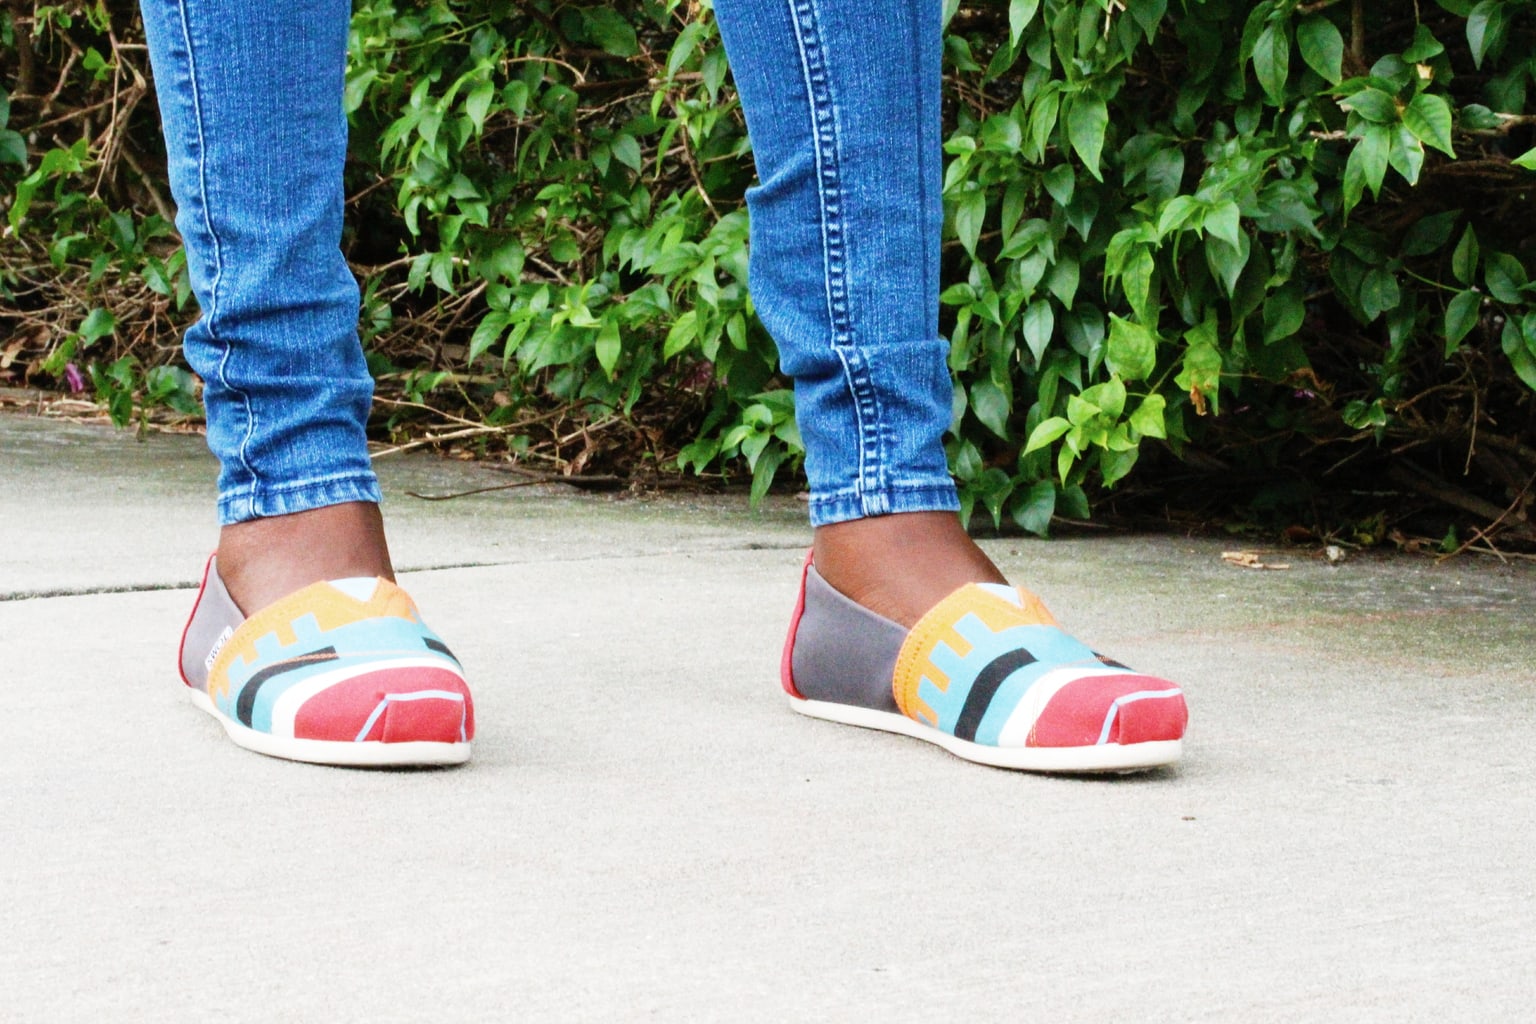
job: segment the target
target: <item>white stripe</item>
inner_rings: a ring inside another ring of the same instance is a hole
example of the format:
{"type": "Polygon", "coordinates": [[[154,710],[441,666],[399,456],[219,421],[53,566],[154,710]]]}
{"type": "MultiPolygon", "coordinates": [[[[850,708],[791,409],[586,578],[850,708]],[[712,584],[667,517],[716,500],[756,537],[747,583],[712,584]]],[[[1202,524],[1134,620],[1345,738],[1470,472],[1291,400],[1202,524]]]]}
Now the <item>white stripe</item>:
{"type": "Polygon", "coordinates": [[[1120,669],[1067,666],[1046,672],[1029,689],[999,733],[998,747],[1027,747],[1029,734],[1048,703],[1065,686],[1080,679],[1127,675],[1126,670],[1120,669]]]}
{"type": "Polygon", "coordinates": [[[271,722],[271,735],[293,738],[294,723],[299,709],[306,701],[335,684],[380,670],[402,668],[430,668],[448,671],[462,680],[463,676],[446,659],[425,657],[391,659],[336,669],[318,674],[294,685],[278,697],[272,709],[271,722]]]}
{"type": "Polygon", "coordinates": [[[1114,701],[1107,715],[1097,745],[1106,745],[1113,724],[1121,708],[1126,705],[1144,700],[1181,696],[1181,690],[1177,688],[1172,689],[1155,691],[1141,691],[1121,696],[1114,701]]]}
{"type": "Polygon", "coordinates": [[[365,603],[373,598],[380,579],[373,577],[349,577],[340,579],[328,580],[329,585],[357,601],[365,603]]]}

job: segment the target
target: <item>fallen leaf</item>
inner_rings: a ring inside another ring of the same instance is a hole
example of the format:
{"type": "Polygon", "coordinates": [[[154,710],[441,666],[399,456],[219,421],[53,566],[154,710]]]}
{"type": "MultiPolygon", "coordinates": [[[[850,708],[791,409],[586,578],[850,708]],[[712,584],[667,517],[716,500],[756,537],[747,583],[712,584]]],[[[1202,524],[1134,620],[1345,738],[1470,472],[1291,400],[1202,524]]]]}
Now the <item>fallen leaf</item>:
{"type": "Polygon", "coordinates": [[[1272,563],[1266,563],[1257,551],[1230,551],[1222,553],[1222,559],[1229,564],[1239,567],[1260,570],[1280,571],[1290,569],[1290,564],[1272,563]]]}

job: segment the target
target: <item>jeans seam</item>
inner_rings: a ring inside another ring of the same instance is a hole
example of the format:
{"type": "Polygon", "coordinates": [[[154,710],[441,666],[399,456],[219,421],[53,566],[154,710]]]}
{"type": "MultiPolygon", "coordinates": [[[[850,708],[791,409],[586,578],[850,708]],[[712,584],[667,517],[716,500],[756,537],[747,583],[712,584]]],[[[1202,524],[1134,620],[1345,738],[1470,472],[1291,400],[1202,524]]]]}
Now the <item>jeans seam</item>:
{"type": "MultiPolygon", "coordinates": [[[[916,160],[918,165],[917,184],[919,209],[927,210],[929,206],[928,183],[929,173],[926,167],[933,158],[928,146],[923,144],[922,126],[926,123],[928,115],[923,105],[924,97],[922,89],[914,89],[913,101],[917,109],[918,132],[916,160]]],[[[921,261],[924,300],[929,301],[929,296],[936,296],[937,291],[934,285],[934,270],[926,254],[921,261]]],[[[911,67],[919,68],[923,67],[923,56],[920,46],[921,31],[917,25],[913,25],[911,33],[911,67]]],[[[937,304],[935,300],[932,306],[936,312],[937,304]]]]}
{"type": "Polygon", "coordinates": [[[261,482],[248,458],[248,448],[256,431],[257,419],[249,393],[232,382],[227,373],[227,366],[233,354],[233,346],[224,341],[218,332],[219,298],[224,276],[223,245],[213,222],[207,179],[207,143],[199,76],[199,62],[194,50],[187,1],[179,0],[177,7],[187,56],[189,89],[197,140],[198,195],[204,227],[211,240],[213,273],[209,288],[209,309],[205,311],[203,318],[208,338],[223,349],[217,371],[220,384],[239,397],[246,415],[246,430],[237,451],[237,457],[252,482],[248,505],[252,511],[256,508],[261,482]]]}
{"type": "MultiPolygon", "coordinates": [[[[837,125],[836,104],[818,23],[819,14],[815,0],[789,0],[809,105],[821,217],[825,286],[832,348],[837,355],[853,395],[859,446],[859,481],[866,492],[881,494],[884,486],[881,428],[883,417],[867,361],[854,340],[847,276],[848,260],[840,164],[840,138],[837,125]]],[[[868,514],[878,514],[886,509],[869,507],[868,514]]]]}

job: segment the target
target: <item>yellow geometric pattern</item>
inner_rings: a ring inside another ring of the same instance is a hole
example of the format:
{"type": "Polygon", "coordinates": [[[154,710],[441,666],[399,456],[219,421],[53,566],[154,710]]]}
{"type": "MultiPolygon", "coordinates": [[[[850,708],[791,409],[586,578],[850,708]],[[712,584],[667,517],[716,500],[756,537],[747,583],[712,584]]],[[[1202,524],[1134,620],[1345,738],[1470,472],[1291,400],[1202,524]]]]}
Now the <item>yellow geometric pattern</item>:
{"type": "Polygon", "coordinates": [[[322,633],[365,619],[389,616],[419,622],[419,613],[409,596],[395,584],[380,578],[371,599],[361,602],[325,582],[313,584],[268,606],[246,620],[224,645],[210,669],[208,687],[210,695],[216,699],[227,694],[230,685],[228,670],[236,657],[243,657],[247,665],[258,659],[256,640],[275,633],[279,645],[286,648],[298,642],[292,623],[302,616],[313,615],[322,633]]]}
{"type": "Polygon", "coordinates": [[[941,642],[962,659],[972,652],[972,644],[956,630],[956,625],[968,615],[976,615],[994,634],[1019,625],[1060,626],[1037,596],[1021,588],[1017,589],[1021,604],[1016,604],[975,584],[968,584],[952,593],[932,609],[914,626],[900,650],[893,676],[893,693],[899,709],[907,717],[938,727],[938,713],[918,696],[919,685],[925,677],[942,692],[947,692],[951,681],[933,664],[930,655],[941,642]]]}

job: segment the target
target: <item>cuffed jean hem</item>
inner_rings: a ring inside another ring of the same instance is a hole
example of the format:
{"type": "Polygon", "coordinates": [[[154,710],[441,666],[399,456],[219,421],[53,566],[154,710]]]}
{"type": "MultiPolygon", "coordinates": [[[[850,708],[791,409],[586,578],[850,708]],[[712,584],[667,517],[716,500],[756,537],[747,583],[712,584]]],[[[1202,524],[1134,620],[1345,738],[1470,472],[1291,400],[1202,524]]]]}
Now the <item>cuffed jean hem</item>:
{"type": "Polygon", "coordinates": [[[827,495],[812,495],[810,503],[810,523],[814,527],[883,515],[913,512],[942,511],[958,512],[960,506],[956,487],[951,479],[942,483],[898,485],[876,492],[853,489],[827,495]]]}
{"type": "Polygon", "coordinates": [[[296,513],[333,505],[355,502],[381,503],[382,495],[375,474],[351,474],[292,483],[279,487],[243,487],[221,497],[218,504],[219,523],[224,527],[255,519],[296,513]]]}

